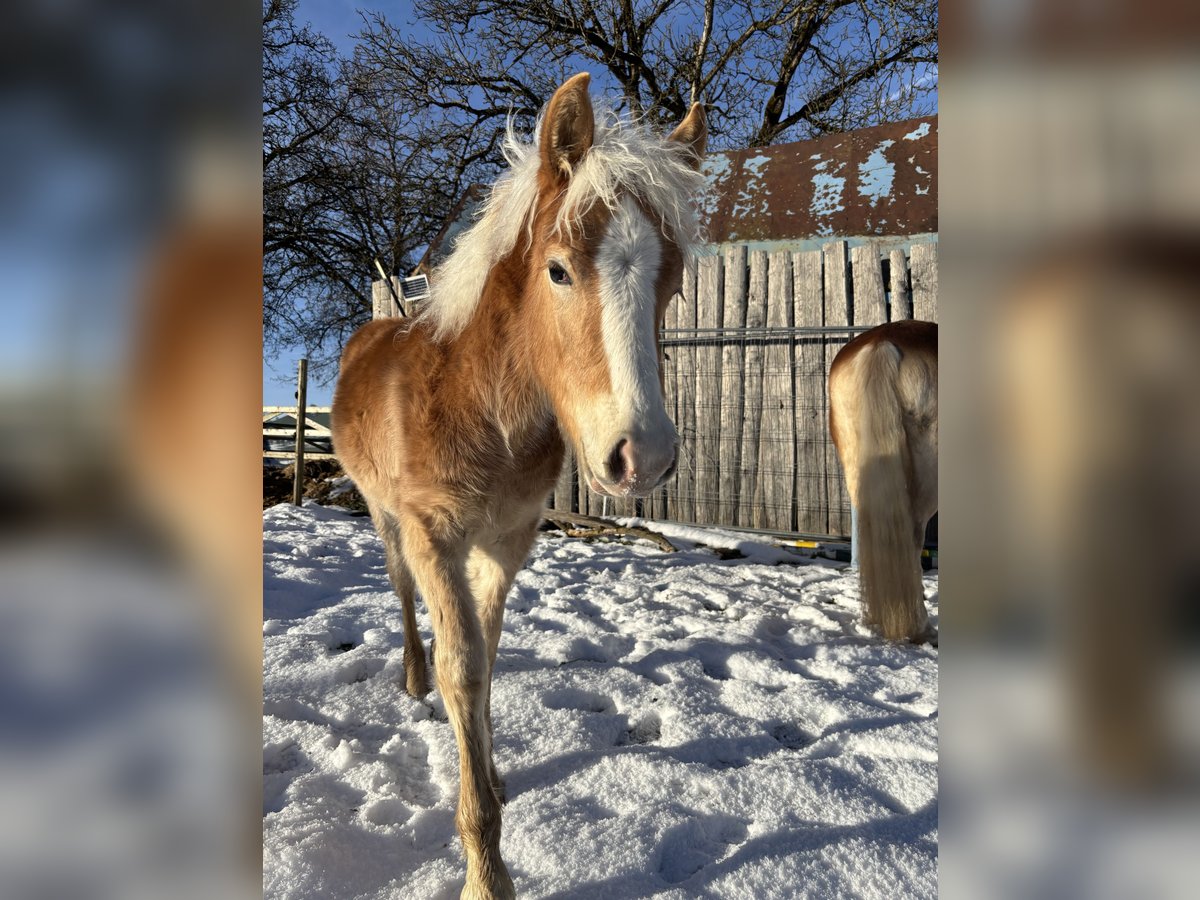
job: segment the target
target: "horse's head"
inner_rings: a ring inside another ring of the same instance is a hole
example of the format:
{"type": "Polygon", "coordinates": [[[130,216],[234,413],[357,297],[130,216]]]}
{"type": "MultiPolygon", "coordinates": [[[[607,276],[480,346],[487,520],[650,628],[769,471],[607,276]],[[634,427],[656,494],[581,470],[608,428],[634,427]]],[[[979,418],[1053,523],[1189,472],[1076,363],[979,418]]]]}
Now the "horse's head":
{"type": "Polygon", "coordinates": [[[581,73],[559,87],[545,110],[538,141],[537,203],[531,224],[526,297],[538,328],[539,368],[560,421],[574,446],[580,470],[593,489],[612,495],[646,495],[674,472],[677,435],[664,407],[662,363],[656,339],[669,299],[679,289],[685,253],[695,229],[690,207],[706,138],[703,108],[697,103],[667,139],[654,138],[639,126],[597,124],[588,95],[588,76],[581,73]]]}

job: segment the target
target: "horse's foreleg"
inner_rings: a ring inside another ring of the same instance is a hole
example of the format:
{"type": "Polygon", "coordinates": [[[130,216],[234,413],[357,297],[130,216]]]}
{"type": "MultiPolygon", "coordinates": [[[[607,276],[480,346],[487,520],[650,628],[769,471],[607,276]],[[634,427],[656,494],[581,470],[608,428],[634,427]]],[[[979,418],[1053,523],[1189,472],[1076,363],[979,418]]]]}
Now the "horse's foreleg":
{"type": "MultiPolygon", "coordinates": [[[[489,735],[493,734],[491,710],[491,681],[502,628],[505,602],[515,576],[525,561],[536,534],[537,522],[536,518],[533,522],[474,547],[469,558],[468,570],[473,593],[477,601],[480,620],[487,648],[488,674],[485,706],[489,735]]],[[[493,764],[491,770],[493,785],[502,803],[506,799],[504,784],[493,764]]]]}
{"type": "Polygon", "coordinates": [[[403,522],[403,536],[407,559],[417,585],[430,609],[437,646],[435,676],[459,749],[461,786],[456,822],[467,860],[467,879],[461,896],[473,900],[502,900],[515,896],[511,879],[500,855],[501,805],[492,783],[491,741],[487,721],[487,699],[489,676],[488,648],[465,570],[466,548],[461,540],[440,538],[414,516],[403,522]]]}
{"type": "Polygon", "coordinates": [[[416,587],[410,570],[403,553],[399,524],[395,517],[385,511],[373,515],[377,529],[385,545],[387,568],[390,581],[401,603],[403,620],[404,642],[403,663],[406,675],[406,689],[411,696],[419,698],[425,696],[430,689],[425,651],[418,628],[415,611],[415,601],[416,587]]]}

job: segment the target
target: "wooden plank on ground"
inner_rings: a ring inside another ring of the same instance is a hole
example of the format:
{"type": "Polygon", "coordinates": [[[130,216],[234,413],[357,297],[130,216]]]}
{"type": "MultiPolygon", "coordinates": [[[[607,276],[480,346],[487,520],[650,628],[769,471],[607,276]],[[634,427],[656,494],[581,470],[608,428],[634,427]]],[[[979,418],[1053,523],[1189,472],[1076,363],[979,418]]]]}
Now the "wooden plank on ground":
{"type": "Polygon", "coordinates": [[[725,330],[721,355],[721,400],[718,459],[719,470],[718,503],[722,524],[733,524],[737,521],[741,486],[740,470],[744,391],[744,358],[745,340],[737,333],[745,327],[748,278],[747,248],[745,244],[736,244],[726,248],[724,264],[724,302],[722,326],[725,330]]]}
{"type": "Polygon", "coordinates": [[[861,245],[851,248],[851,255],[853,286],[853,306],[854,324],[861,326],[873,326],[886,323],[888,319],[882,272],[881,258],[876,248],[870,245],[861,245]]]}
{"type": "Polygon", "coordinates": [[[721,349],[715,342],[712,330],[721,327],[723,311],[723,287],[722,256],[713,254],[701,257],[698,264],[696,309],[698,337],[694,375],[695,395],[695,521],[712,525],[719,522],[719,439],[721,395],[721,349]]]}
{"type": "MultiPolygon", "coordinates": [[[[827,399],[824,356],[824,340],[818,333],[797,336],[794,387],[796,399],[797,469],[796,480],[797,531],[814,534],[828,534],[828,500],[826,478],[827,399]]],[[[797,328],[821,328],[824,319],[822,251],[814,250],[793,253],[794,322],[797,328]]]]}
{"type": "MultiPolygon", "coordinates": [[[[826,327],[850,326],[850,314],[847,281],[846,246],[844,241],[835,241],[823,245],[824,279],[824,321],[826,327]]],[[[825,416],[826,482],[829,507],[829,532],[836,535],[848,535],[850,527],[847,495],[844,480],[834,445],[828,433],[828,420],[825,416]]],[[[847,342],[848,335],[833,334],[827,339],[825,350],[823,390],[828,397],[828,370],[839,349],[847,342]]]]}
{"type": "Polygon", "coordinates": [[[891,250],[889,258],[890,268],[890,288],[891,296],[889,321],[913,319],[912,299],[908,282],[908,262],[904,251],[900,249],[891,250]]]}
{"type": "Polygon", "coordinates": [[[759,475],[755,506],[756,527],[784,531],[793,530],[795,454],[795,431],[792,328],[794,319],[791,256],[787,250],[769,253],[768,261],[767,326],[778,333],[767,336],[764,351],[761,416],[759,443],[759,475]]]}
{"type": "Polygon", "coordinates": [[[746,328],[750,330],[744,356],[744,420],[741,455],[742,496],[746,500],[736,522],[731,524],[753,527],[757,516],[753,513],[754,502],[758,494],[759,445],[762,419],[762,399],[764,352],[762,332],[766,325],[768,278],[768,254],[757,250],[749,254],[749,285],[747,301],[746,328]]]}
{"type": "Polygon", "coordinates": [[[938,322],[938,256],[936,243],[914,244],[911,250],[911,275],[913,306],[913,315],[915,319],[933,322],[938,322]]]}

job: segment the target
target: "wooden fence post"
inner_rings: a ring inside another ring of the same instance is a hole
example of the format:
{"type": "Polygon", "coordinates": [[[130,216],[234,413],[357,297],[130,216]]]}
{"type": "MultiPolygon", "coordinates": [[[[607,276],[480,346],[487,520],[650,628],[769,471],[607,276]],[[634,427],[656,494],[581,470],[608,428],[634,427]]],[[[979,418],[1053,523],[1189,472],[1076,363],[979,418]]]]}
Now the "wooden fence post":
{"type": "Polygon", "coordinates": [[[693,376],[695,388],[695,432],[692,440],[696,473],[694,493],[695,503],[694,521],[706,524],[719,524],[719,454],[721,379],[721,348],[714,339],[714,330],[723,327],[723,291],[722,254],[705,255],[699,259],[696,280],[696,345],[693,376]]]}
{"type": "MultiPolygon", "coordinates": [[[[847,328],[851,323],[851,306],[848,285],[847,256],[846,241],[836,240],[822,245],[824,268],[824,325],[831,328],[847,328]]],[[[826,443],[826,475],[829,521],[829,534],[846,535],[849,525],[847,511],[848,499],[837,453],[830,438],[827,418],[824,424],[824,436],[826,443]]],[[[827,393],[829,369],[836,354],[847,341],[847,334],[828,333],[826,337],[826,347],[823,376],[823,391],[827,393]]]]}
{"type": "Polygon", "coordinates": [[[748,265],[747,247],[744,243],[730,246],[724,252],[724,272],[723,345],[721,349],[721,381],[719,423],[719,465],[718,508],[720,516],[716,521],[721,524],[735,524],[739,519],[739,507],[748,501],[741,497],[742,481],[740,472],[742,447],[745,337],[738,338],[735,334],[745,328],[747,311],[748,265]]]}
{"type": "Polygon", "coordinates": [[[889,321],[906,320],[913,318],[912,298],[909,291],[908,266],[908,260],[902,248],[890,251],[890,285],[891,299],[889,315],[889,321]]]}
{"type": "Polygon", "coordinates": [[[292,504],[301,507],[303,496],[304,466],[304,434],[306,411],[307,358],[301,358],[299,362],[297,398],[295,452],[295,465],[292,504]]]}
{"type": "Polygon", "coordinates": [[[938,245],[934,243],[915,244],[911,249],[911,281],[913,317],[919,320],[938,322],[938,245]]]}
{"type": "MultiPolygon", "coordinates": [[[[794,384],[797,437],[797,466],[795,495],[799,531],[817,534],[827,533],[828,525],[828,498],[825,480],[827,421],[825,377],[825,341],[818,331],[804,336],[798,341],[794,384]]],[[[820,329],[823,325],[823,256],[821,250],[795,251],[793,258],[794,323],[796,327],[820,329]]]]}

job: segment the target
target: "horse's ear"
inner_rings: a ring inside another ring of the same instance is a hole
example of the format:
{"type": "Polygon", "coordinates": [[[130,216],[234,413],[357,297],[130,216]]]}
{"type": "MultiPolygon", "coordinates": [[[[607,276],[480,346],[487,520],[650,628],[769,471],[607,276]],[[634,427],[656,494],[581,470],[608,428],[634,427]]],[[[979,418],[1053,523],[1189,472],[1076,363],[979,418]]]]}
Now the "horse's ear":
{"type": "Polygon", "coordinates": [[[572,171],[592,146],[594,135],[594,116],[588,93],[589,73],[579,73],[560,86],[548,103],[541,130],[540,149],[542,164],[549,172],[563,179],[569,178],[572,171]]]}
{"type": "Polygon", "coordinates": [[[684,119],[669,136],[667,140],[683,144],[687,150],[689,159],[695,169],[699,169],[705,151],[707,136],[707,125],[703,105],[695,102],[684,119]]]}

